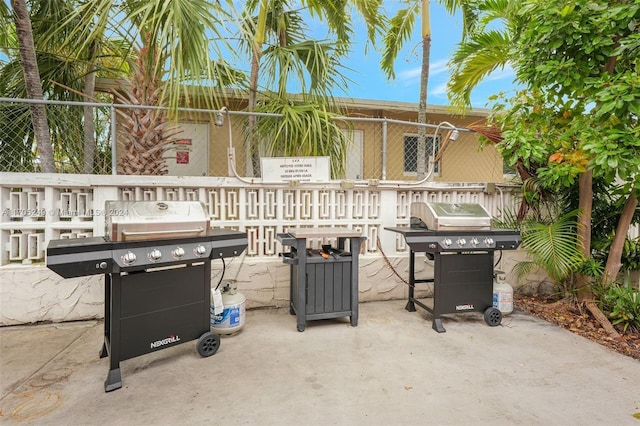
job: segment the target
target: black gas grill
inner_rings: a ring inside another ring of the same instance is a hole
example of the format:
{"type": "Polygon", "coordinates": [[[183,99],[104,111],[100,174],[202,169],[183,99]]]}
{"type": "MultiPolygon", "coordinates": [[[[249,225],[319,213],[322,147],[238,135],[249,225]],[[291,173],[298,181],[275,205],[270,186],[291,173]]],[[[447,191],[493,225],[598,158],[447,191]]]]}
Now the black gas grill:
{"type": "Polygon", "coordinates": [[[498,326],[503,316],[498,309],[493,307],[493,283],[494,251],[517,249],[521,242],[520,234],[515,230],[497,229],[491,227],[491,217],[480,204],[412,203],[411,208],[411,227],[392,227],[384,229],[402,234],[410,249],[408,302],[405,308],[411,312],[416,310],[415,305],[422,307],[432,314],[432,328],[440,333],[446,331],[442,324],[441,315],[450,313],[483,312],[485,322],[491,326],[498,326]],[[415,279],[415,256],[417,252],[423,252],[434,261],[434,278],[415,279]],[[414,297],[415,283],[433,282],[433,306],[429,306],[414,297]]]}
{"type": "Polygon", "coordinates": [[[105,384],[106,392],[122,387],[119,361],[135,357],[196,339],[198,353],[204,357],[214,355],[220,344],[220,336],[210,331],[211,259],[222,259],[239,255],[247,248],[247,238],[244,232],[221,229],[210,229],[208,217],[202,205],[196,202],[146,202],[107,202],[105,210],[107,214],[105,237],[51,240],[47,249],[47,267],[65,278],[101,274],[105,275],[105,312],[104,343],[100,354],[100,358],[109,356],[110,368],[105,384]]]}

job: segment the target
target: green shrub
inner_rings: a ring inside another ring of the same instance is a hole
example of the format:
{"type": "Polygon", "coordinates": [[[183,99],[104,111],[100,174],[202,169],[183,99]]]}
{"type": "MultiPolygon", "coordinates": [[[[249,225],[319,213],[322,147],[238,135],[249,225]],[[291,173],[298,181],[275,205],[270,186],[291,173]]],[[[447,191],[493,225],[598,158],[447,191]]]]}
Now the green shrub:
{"type": "Polygon", "coordinates": [[[640,292],[629,284],[619,284],[615,283],[605,287],[601,286],[594,286],[594,293],[599,299],[598,303],[601,310],[606,314],[613,324],[621,327],[623,332],[640,332],[640,292]]]}

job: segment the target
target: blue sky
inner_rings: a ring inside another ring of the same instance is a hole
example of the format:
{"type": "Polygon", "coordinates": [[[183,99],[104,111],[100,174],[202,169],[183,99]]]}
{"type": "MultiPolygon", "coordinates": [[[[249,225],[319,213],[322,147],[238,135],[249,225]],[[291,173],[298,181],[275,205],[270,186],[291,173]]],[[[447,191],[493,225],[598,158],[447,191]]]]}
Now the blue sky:
{"type": "MultiPolygon", "coordinates": [[[[365,55],[366,31],[360,17],[356,19],[356,43],[353,48],[353,52],[342,64],[353,71],[347,73],[347,77],[354,82],[349,88],[348,93],[334,93],[334,95],[362,99],[408,102],[418,102],[420,86],[421,52],[420,20],[417,20],[412,37],[399,54],[395,65],[396,77],[395,81],[388,81],[380,69],[380,54],[369,46],[365,55]]],[[[462,28],[462,20],[460,15],[452,16],[445,11],[438,1],[432,0],[430,4],[432,37],[428,99],[428,104],[437,105],[449,105],[445,86],[449,77],[447,63],[461,38],[462,28]]],[[[488,97],[503,91],[509,91],[515,87],[513,69],[507,68],[495,72],[482,82],[471,94],[472,106],[482,108],[487,107],[488,97]]],[[[327,30],[323,23],[309,19],[308,24],[314,34],[321,34],[327,30]]],[[[384,0],[384,7],[392,13],[403,5],[400,0],[384,0]]],[[[237,2],[236,7],[242,7],[245,2],[237,2]]],[[[0,61],[7,58],[0,57],[0,61]]]]}
{"type": "MultiPolygon", "coordinates": [[[[421,28],[418,20],[411,40],[399,54],[395,65],[396,81],[387,81],[379,66],[380,55],[371,48],[365,57],[364,50],[366,32],[362,29],[358,30],[358,43],[354,48],[354,52],[344,65],[354,70],[348,77],[358,83],[351,86],[346,96],[362,99],[383,100],[407,102],[419,102],[421,58],[421,28]]],[[[431,0],[431,24],[432,36],[429,83],[427,100],[428,104],[443,105],[449,104],[446,92],[446,84],[449,78],[447,63],[461,38],[462,28],[462,20],[460,16],[450,16],[439,3],[431,0]]],[[[515,76],[511,68],[498,70],[491,75],[472,92],[472,107],[487,107],[487,98],[502,91],[512,90],[515,86],[513,82],[515,76]]],[[[393,6],[393,1],[385,0],[386,6],[393,6]]]]}

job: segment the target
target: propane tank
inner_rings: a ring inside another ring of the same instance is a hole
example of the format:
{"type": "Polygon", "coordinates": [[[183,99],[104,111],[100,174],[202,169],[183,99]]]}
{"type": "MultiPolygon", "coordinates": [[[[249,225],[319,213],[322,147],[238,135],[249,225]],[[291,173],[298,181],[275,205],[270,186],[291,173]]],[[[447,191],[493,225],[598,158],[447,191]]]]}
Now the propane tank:
{"type": "Polygon", "coordinates": [[[235,280],[231,280],[226,282],[222,289],[221,296],[222,305],[223,309],[221,313],[215,314],[213,305],[211,308],[211,326],[212,330],[219,334],[226,335],[230,335],[240,331],[244,326],[246,315],[246,299],[244,295],[237,291],[237,284],[235,280]]]}
{"type": "Polygon", "coordinates": [[[493,307],[499,309],[503,315],[510,314],[513,310],[513,287],[506,282],[506,274],[501,271],[494,271],[493,294],[493,307]]]}

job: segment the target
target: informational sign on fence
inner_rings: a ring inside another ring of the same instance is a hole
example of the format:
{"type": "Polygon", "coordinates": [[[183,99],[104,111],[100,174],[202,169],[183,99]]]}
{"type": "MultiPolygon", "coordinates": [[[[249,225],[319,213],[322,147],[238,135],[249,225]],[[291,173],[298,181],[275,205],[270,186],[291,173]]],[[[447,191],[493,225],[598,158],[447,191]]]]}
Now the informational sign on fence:
{"type": "Polygon", "coordinates": [[[311,182],[330,181],[330,168],[329,157],[265,157],[261,159],[261,168],[263,181],[290,181],[311,182]]]}

